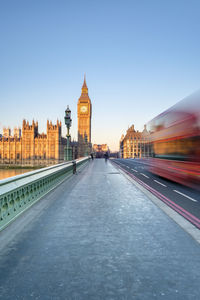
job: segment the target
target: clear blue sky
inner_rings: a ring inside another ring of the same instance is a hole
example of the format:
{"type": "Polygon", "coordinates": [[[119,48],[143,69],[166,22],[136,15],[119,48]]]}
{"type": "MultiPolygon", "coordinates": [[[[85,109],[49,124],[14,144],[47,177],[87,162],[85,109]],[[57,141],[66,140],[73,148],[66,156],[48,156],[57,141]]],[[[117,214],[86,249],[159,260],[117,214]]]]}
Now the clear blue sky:
{"type": "MultiPolygon", "coordinates": [[[[39,122],[39,132],[46,131],[46,120],[50,119],[55,123],[57,118],[63,122],[65,108],[69,105],[72,111],[73,122],[72,137],[77,139],[77,102],[81,92],[81,88],[85,74],[93,107],[92,124],[92,143],[107,143],[112,150],[117,150],[121,135],[126,132],[128,126],[135,124],[136,129],[142,130],[145,123],[163,111],[200,87],[200,0],[137,0],[106,0],[84,0],[80,1],[56,0],[0,0],[0,133],[4,126],[21,126],[23,117],[31,122],[33,118],[39,122]]],[[[66,135],[66,131],[63,124],[62,134],[66,135]]]]}

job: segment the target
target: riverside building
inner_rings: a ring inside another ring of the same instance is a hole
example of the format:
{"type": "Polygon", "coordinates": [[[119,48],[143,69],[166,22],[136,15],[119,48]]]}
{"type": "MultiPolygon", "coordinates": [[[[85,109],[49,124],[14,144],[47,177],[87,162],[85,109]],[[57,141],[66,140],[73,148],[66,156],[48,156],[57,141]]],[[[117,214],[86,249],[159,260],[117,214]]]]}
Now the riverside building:
{"type": "Polygon", "coordinates": [[[53,125],[52,122],[47,121],[47,132],[45,135],[44,133],[40,134],[38,132],[38,122],[32,121],[32,124],[25,120],[23,120],[22,129],[22,136],[17,135],[14,131],[14,136],[10,136],[6,137],[4,136],[0,138],[0,164],[32,165],[46,165],[58,163],[63,160],[64,156],[64,146],[65,142],[62,140],[61,133],[61,122],[57,121],[57,124],[53,125]]]}
{"type": "Polygon", "coordinates": [[[140,158],[146,156],[147,156],[147,149],[148,137],[149,135],[145,124],[143,132],[136,131],[133,124],[127,131],[125,136],[123,135],[121,136],[120,143],[120,157],[123,158],[140,158]]]}

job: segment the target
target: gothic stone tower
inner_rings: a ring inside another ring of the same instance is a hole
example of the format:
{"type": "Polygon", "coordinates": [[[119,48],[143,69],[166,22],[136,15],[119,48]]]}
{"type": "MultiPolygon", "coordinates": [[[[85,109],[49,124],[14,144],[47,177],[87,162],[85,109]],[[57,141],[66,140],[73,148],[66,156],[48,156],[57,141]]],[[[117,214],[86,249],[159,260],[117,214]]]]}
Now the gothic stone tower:
{"type": "Polygon", "coordinates": [[[22,163],[33,164],[33,161],[35,157],[35,138],[38,134],[38,122],[35,123],[33,119],[32,124],[33,125],[29,125],[29,122],[25,120],[23,120],[22,131],[22,163]]]}
{"type": "Polygon", "coordinates": [[[91,122],[92,108],[91,101],[88,95],[88,90],[85,77],[84,76],[84,80],[82,88],[82,92],[80,97],[78,101],[77,113],[78,115],[78,137],[79,157],[80,157],[84,156],[87,152],[87,154],[90,154],[91,148],[91,122]]]}
{"type": "Polygon", "coordinates": [[[55,125],[52,124],[52,122],[47,121],[47,158],[48,158],[50,163],[54,164],[55,163],[59,163],[59,162],[61,155],[61,121],[60,123],[57,119],[57,124],[55,125]]]}

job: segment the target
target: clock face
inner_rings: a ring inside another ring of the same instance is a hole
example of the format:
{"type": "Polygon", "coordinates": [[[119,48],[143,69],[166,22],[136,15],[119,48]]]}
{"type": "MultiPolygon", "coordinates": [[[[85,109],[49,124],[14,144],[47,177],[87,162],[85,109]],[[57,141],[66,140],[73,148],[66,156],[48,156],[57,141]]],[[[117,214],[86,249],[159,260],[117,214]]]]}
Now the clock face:
{"type": "Polygon", "coordinates": [[[81,106],[80,110],[82,113],[86,113],[87,111],[87,106],[81,106]]]}

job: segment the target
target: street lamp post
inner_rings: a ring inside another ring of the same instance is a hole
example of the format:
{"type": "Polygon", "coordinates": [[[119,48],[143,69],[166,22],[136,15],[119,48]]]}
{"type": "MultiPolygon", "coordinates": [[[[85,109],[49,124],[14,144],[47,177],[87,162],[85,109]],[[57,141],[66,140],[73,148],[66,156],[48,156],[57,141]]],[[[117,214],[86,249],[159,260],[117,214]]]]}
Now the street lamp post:
{"type": "Polygon", "coordinates": [[[66,128],[67,126],[67,136],[66,134],[67,140],[67,144],[65,148],[64,155],[64,160],[69,161],[73,160],[72,159],[72,147],[70,145],[70,135],[69,131],[72,123],[71,114],[71,109],[70,111],[69,106],[67,106],[67,109],[65,111],[65,117],[64,117],[66,128]]]}

